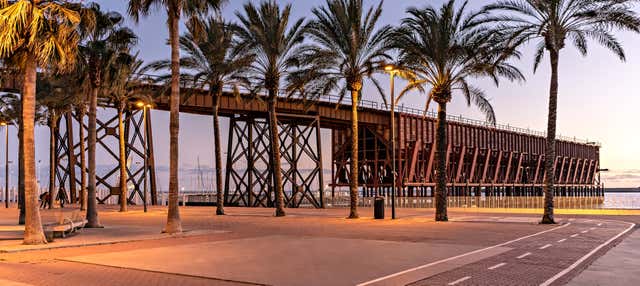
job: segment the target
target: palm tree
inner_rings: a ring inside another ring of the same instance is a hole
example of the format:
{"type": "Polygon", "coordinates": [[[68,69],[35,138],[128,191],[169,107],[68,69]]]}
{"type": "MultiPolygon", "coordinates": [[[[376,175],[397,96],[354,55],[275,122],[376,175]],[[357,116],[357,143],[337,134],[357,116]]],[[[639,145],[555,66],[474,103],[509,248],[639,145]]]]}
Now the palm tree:
{"type": "Polygon", "coordinates": [[[89,106],[88,119],[88,177],[87,200],[87,212],[86,214],[88,222],[87,227],[94,228],[101,228],[102,226],[98,218],[96,191],[97,186],[96,177],[97,112],[97,106],[98,98],[104,87],[104,82],[103,77],[105,72],[114,61],[114,59],[122,53],[126,53],[136,42],[136,37],[130,29],[123,27],[124,19],[118,12],[103,12],[98,4],[92,3],[89,7],[92,13],[95,23],[91,29],[87,29],[86,34],[86,40],[80,48],[82,55],[82,64],[85,68],[88,76],[90,94],[88,102],[89,106]]]}
{"type": "Polygon", "coordinates": [[[634,0],[549,0],[545,1],[533,0],[512,0],[496,2],[485,7],[483,11],[500,13],[487,19],[491,22],[498,23],[495,29],[508,36],[515,45],[521,45],[534,40],[538,41],[537,50],[534,60],[534,73],[546,52],[549,53],[551,68],[547,133],[545,151],[544,212],[541,223],[546,224],[554,224],[554,205],[553,200],[555,188],[556,130],[558,86],[558,68],[560,52],[565,46],[567,40],[571,41],[576,48],[584,56],[588,55],[587,43],[589,39],[602,45],[611,51],[624,61],[625,55],[623,48],[612,32],[618,30],[640,32],[640,17],[630,8],[634,0]]]}
{"type": "MultiPolygon", "coordinates": [[[[17,136],[19,144],[18,153],[18,202],[20,211],[19,212],[19,225],[25,225],[25,194],[24,161],[24,156],[22,156],[23,150],[19,147],[23,145],[22,138],[22,126],[21,122],[22,106],[20,95],[10,94],[6,94],[2,96],[3,111],[2,111],[3,119],[9,122],[9,125],[17,126],[18,131],[17,136]]],[[[41,105],[36,104],[35,117],[34,125],[42,125],[46,124],[46,118],[45,113],[41,105]]]]}
{"type": "MultiPolygon", "coordinates": [[[[87,166],[85,140],[86,140],[84,124],[84,119],[87,113],[87,94],[89,94],[90,89],[90,85],[88,81],[88,75],[87,66],[83,63],[82,54],[76,63],[75,68],[73,72],[65,75],[71,83],[65,86],[65,90],[71,95],[67,99],[69,102],[68,115],[71,116],[75,112],[79,122],[79,137],[80,139],[78,143],[80,156],[80,187],[78,199],[80,207],[80,210],[85,211],[87,208],[87,166]]],[[[74,150],[75,150],[75,146],[68,146],[74,150]]],[[[73,198],[74,194],[70,197],[73,198]]]]}
{"type": "Polygon", "coordinates": [[[180,85],[179,25],[181,17],[183,13],[193,21],[197,15],[205,14],[211,9],[218,11],[227,0],[130,0],[128,10],[130,14],[137,22],[142,14],[144,17],[150,13],[152,7],[161,7],[166,8],[168,18],[169,38],[171,49],[171,84],[170,107],[170,138],[169,203],[166,226],[162,231],[170,234],[182,232],[178,203],[179,188],[178,171],[178,158],[179,123],[180,85]]]}
{"type": "Polygon", "coordinates": [[[256,59],[248,70],[249,77],[254,84],[253,95],[266,90],[269,118],[271,151],[271,162],[276,204],[276,217],[285,216],[280,150],[280,144],[276,106],[281,85],[281,78],[287,77],[292,67],[291,61],[296,57],[294,52],[297,46],[303,42],[303,18],[289,26],[289,19],[291,8],[290,4],[286,5],[282,11],[275,1],[263,0],[258,7],[249,2],[244,5],[244,14],[235,12],[241,23],[242,28],[238,33],[241,49],[248,49],[250,53],[255,55],[256,59]]]}
{"type": "Polygon", "coordinates": [[[357,206],[358,196],[358,104],[361,98],[364,79],[369,79],[379,91],[382,97],[386,101],[383,91],[379,83],[372,75],[383,70],[384,63],[390,60],[388,38],[392,30],[390,26],[385,26],[375,29],[382,12],[382,1],[376,6],[365,10],[362,0],[327,0],[324,7],[313,9],[314,19],[306,25],[305,32],[314,42],[299,49],[300,56],[297,60],[303,68],[294,74],[293,78],[302,79],[307,78],[313,82],[311,92],[319,96],[337,90],[340,94],[340,102],[349,91],[351,98],[352,113],[351,126],[351,135],[350,194],[351,198],[349,218],[358,218],[357,206]]]}
{"type": "Polygon", "coordinates": [[[139,92],[144,81],[142,78],[141,68],[144,61],[138,59],[138,55],[122,54],[116,58],[115,63],[111,64],[108,72],[105,76],[105,87],[104,94],[108,101],[116,107],[118,113],[119,145],[120,199],[120,211],[123,212],[127,211],[127,174],[126,141],[124,127],[123,115],[126,109],[130,107],[131,103],[142,96],[139,92]]]}
{"type": "Polygon", "coordinates": [[[86,74],[82,72],[77,72],[76,85],[77,90],[73,89],[76,94],[73,104],[73,109],[80,123],[79,126],[79,137],[80,139],[78,143],[80,151],[80,185],[79,200],[80,210],[86,211],[88,202],[87,197],[87,164],[86,153],[84,119],[87,113],[87,95],[89,89],[86,80],[86,74]]]}
{"type": "Polygon", "coordinates": [[[36,98],[38,104],[46,108],[46,123],[50,130],[49,153],[50,157],[49,164],[49,209],[53,208],[53,204],[55,200],[54,194],[56,194],[55,183],[57,167],[56,148],[56,132],[58,128],[57,124],[61,116],[65,113],[70,111],[72,106],[73,101],[76,94],[70,93],[68,88],[75,84],[74,78],[69,75],[58,76],[50,75],[39,79],[37,82],[37,91],[36,98]]]}
{"type": "MultiPolygon", "coordinates": [[[[219,101],[222,96],[224,86],[231,85],[234,91],[239,95],[237,86],[249,86],[248,78],[244,75],[254,60],[254,56],[247,52],[240,50],[235,42],[239,27],[233,24],[224,22],[222,18],[217,16],[198,20],[187,25],[188,33],[180,38],[180,47],[187,55],[180,59],[181,66],[193,72],[193,74],[182,76],[188,81],[194,83],[197,88],[204,89],[208,87],[209,95],[212,99],[212,106],[214,137],[216,188],[217,192],[216,201],[216,215],[224,215],[222,184],[222,156],[220,142],[219,101]]],[[[148,66],[154,70],[170,68],[171,61],[159,61],[148,66]]]]}
{"type": "Polygon", "coordinates": [[[447,221],[446,153],[447,149],[447,105],[455,94],[462,95],[469,105],[474,104],[485,114],[488,122],[495,125],[495,114],[490,102],[483,91],[469,83],[470,78],[488,77],[498,84],[498,79],[502,77],[512,80],[524,80],[523,76],[517,69],[505,61],[518,55],[503,44],[499,36],[487,30],[480,18],[484,13],[466,12],[467,0],[456,9],[455,0],[450,0],[438,9],[430,6],[420,9],[411,7],[407,11],[409,17],[403,19],[400,27],[394,32],[393,41],[399,52],[399,64],[413,71],[420,79],[409,85],[406,89],[430,87],[428,97],[438,104],[435,169],[436,169],[436,212],[435,217],[436,221],[447,221]]]}
{"type": "MultiPolygon", "coordinates": [[[[18,130],[18,142],[21,142],[20,135],[21,134],[20,130],[21,100],[19,95],[11,93],[4,93],[0,99],[0,111],[2,121],[7,123],[7,126],[15,126],[18,130]]],[[[25,225],[24,197],[24,185],[22,173],[22,161],[21,150],[19,147],[19,154],[18,158],[19,162],[18,191],[18,202],[19,214],[18,225],[25,225]]]]}
{"type": "Polygon", "coordinates": [[[24,77],[22,96],[21,122],[22,126],[21,146],[24,163],[25,193],[25,206],[26,222],[24,234],[24,244],[37,244],[46,243],[39,214],[36,190],[35,171],[34,120],[36,88],[36,73],[37,67],[53,67],[60,68],[70,66],[74,60],[78,42],[77,27],[81,20],[79,5],[72,5],[65,1],[52,0],[48,1],[35,0],[27,1],[13,1],[1,0],[0,5],[0,59],[12,56],[18,57],[17,61],[24,77]]]}
{"type": "MultiPolygon", "coordinates": [[[[81,49],[76,62],[75,70],[71,76],[75,77],[74,84],[67,88],[70,90],[68,91],[76,95],[73,98],[72,109],[75,113],[76,117],[79,122],[79,142],[78,142],[80,158],[80,185],[79,200],[80,210],[86,211],[88,207],[88,195],[87,184],[88,178],[87,155],[86,141],[88,141],[85,128],[84,120],[88,113],[88,103],[92,89],[92,85],[90,79],[90,74],[89,65],[87,61],[88,50],[81,49]]],[[[92,23],[87,24],[81,23],[82,41],[86,41],[89,37],[90,32],[95,28],[95,12],[88,13],[94,17],[92,23]]]]}

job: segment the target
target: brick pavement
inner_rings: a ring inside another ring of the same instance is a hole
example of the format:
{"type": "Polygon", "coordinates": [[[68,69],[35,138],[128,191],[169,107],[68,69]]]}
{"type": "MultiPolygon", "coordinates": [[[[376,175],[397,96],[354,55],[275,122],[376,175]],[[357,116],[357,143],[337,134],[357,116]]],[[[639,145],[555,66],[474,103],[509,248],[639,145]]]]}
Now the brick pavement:
{"type": "MultiPolygon", "coordinates": [[[[215,217],[213,208],[181,208],[183,224],[186,230],[225,230],[225,233],[206,234],[190,237],[176,237],[103,245],[13,253],[0,255],[0,279],[36,285],[177,285],[234,285],[234,282],[136,270],[60,261],[70,257],[102,253],[111,253],[170,247],[176,245],[194,245],[216,241],[229,241],[278,235],[297,237],[325,237],[335,239],[374,240],[400,242],[414,242],[430,244],[455,245],[478,249],[497,244],[553,227],[532,224],[536,219],[528,214],[488,214],[451,211],[451,217],[465,219],[448,223],[436,223],[432,221],[433,209],[399,209],[399,220],[374,221],[370,217],[372,210],[364,208],[360,212],[365,217],[359,220],[344,219],[348,211],[344,209],[313,210],[305,209],[290,209],[286,218],[274,218],[272,209],[253,209],[227,208],[227,216],[215,217]]],[[[124,226],[141,226],[156,234],[163,226],[166,213],[164,208],[153,208],[146,215],[134,207],[131,213],[118,213],[115,208],[101,208],[101,220],[108,228],[115,229],[124,226]]],[[[0,226],[14,219],[12,213],[0,209],[0,226]]],[[[515,254],[513,250],[489,257],[481,267],[487,267],[489,260],[515,254]]],[[[638,221],[636,216],[616,216],[611,219],[638,221]]],[[[561,216],[560,220],[568,222],[571,217],[585,219],[589,216],[561,216]]],[[[541,275],[536,275],[536,271],[527,271],[528,275],[535,277],[547,275],[543,266],[541,275]]],[[[304,286],[305,273],[289,273],[299,278],[304,286]]],[[[557,268],[572,259],[551,261],[558,264],[557,268]]],[[[445,278],[443,272],[429,279],[445,278]]],[[[334,267],[349,269],[348,265],[339,264],[334,267]]],[[[555,251],[556,246],[538,251],[555,251]]],[[[287,256],[274,258],[274,264],[287,256]]],[[[395,271],[380,271],[381,276],[395,271]]],[[[587,250],[575,245],[577,252],[587,250]]],[[[237,271],[251,271],[249,267],[237,271]]],[[[480,265],[477,261],[467,266],[480,265]]],[[[569,273],[568,278],[573,277],[576,273],[569,273]]],[[[202,255],[212,255],[204,250],[202,255]]],[[[501,270],[511,269],[502,265],[501,270]]],[[[359,261],[346,260],[351,264],[359,261]]],[[[135,257],[126,257],[122,259],[135,259],[135,257]]],[[[527,261],[536,257],[532,254],[527,261]]],[[[383,269],[386,262],[381,260],[383,269]]],[[[431,260],[425,256],[425,261],[431,260]]],[[[452,256],[457,252],[451,251],[452,256]]]]}

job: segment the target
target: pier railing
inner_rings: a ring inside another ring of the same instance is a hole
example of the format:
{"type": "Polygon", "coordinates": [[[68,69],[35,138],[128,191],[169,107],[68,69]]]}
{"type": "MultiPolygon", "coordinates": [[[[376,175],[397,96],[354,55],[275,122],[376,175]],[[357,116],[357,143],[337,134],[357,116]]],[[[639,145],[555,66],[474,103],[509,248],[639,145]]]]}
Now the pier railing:
{"type": "MultiPolygon", "coordinates": [[[[492,124],[486,121],[463,117],[462,115],[448,115],[447,120],[453,122],[511,132],[540,137],[546,137],[546,132],[512,126],[508,124],[492,124]]],[[[410,105],[403,104],[395,105],[395,112],[420,116],[424,116],[433,119],[437,117],[437,113],[430,111],[425,112],[424,108],[420,108],[410,105]]],[[[336,95],[328,94],[312,99],[321,103],[338,104],[346,106],[351,106],[350,94],[342,97],[336,95]]],[[[390,105],[380,102],[365,99],[361,99],[357,105],[362,109],[366,108],[381,111],[390,111],[390,105]]],[[[600,146],[599,142],[573,137],[558,135],[556,139],[562,141],[600,146]]],[[[291,93],[281,89],[279,96],[284,99],[307,100],[307,97],[299,93],[291,93]]],[[[236,87],[242,94],[250,94],[256,92],[240,86],[236,87]]],[[[141,77],[150,81],[157,81],[158,76],[145,74],[141,77]]],[[[196,87],[189,83],[183,83],[183,88],[191,88],[198,89],[201,87],[196,87]]],[[[234,92],[234,88],[230,86],[226,86],[224,91],[230,93],[234,92]]],[[[264,95],[258,94],[258,96],[266,96],[264,95]]]]}

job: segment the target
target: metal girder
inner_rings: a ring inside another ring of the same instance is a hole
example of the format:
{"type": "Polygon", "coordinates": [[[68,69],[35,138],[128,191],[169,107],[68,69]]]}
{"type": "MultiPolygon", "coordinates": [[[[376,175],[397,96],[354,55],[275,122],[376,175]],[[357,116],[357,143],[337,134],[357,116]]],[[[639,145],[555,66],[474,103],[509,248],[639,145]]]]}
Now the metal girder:
{"type": "MultiPolygon", "coordinates": [[[[271,145],[269,141],[269,124],[266,118],[250,116],[237,116],[230,119],[229,138],[224,196],[226,205],[256,207],[273,207],[275,203],[275,195],[273,189],[271,155],[271,145]]],[[[281,146],[282,170],[285,206],[290,207],[311,206],[317,208],[323,208],[323,179],[321,153],[321,144],[319,118],[314,116],[303,116],[279,114],[279,134],[281,146]],[[311,166],[303,166],[309,162],[311,166]]]]}
{"type": "MultiPolygon", "coordinates": [[[[136,198],[143,200],[144,160],[146,155],[148,162],[148,173],[150,184],[150,204],[157,204],[157,198],[155,166],[153,158],[152,136],[147,136],[148,139],[146,143],[142,132],[151,132],[150,112],[147,116],[146,127],[141,110],[129,110],[124,113],[125,145],[127,180],[127,185],[134,187],[129,191],[128,204],[135,204],[136,198]]],[[[83,118],[79,118],[78,114],[69,111],[61,117],[65,120],[60,120],[56,132],[57,183],[61,190],[71,190],[70,198],[79,197],[72,193],[80,188],[80,178],[81,164],[78,159],[80,150],[80,140],[87,142],[88,138],[80,138],[72,131],[82,128],[86,130],[84,134],[88,134],[88,127],[83,118]]],[[[99,203],[104,203],[111,197],[119,194],[119,173],[120,159],[119,152],[113,151],[118,149],[118,115],[107,116],[106,121],[97,119],[97,151],[101,155],[99,167],[96,171],[97,190],[109,190],[104,195],[96,197],[99,203]],[[106,159],[107,163],[103,163],[106,159]]]]}
{"type": "MultiPolygon", "coordinates": [[[[390,143],[386,138],[384,134],[379,133],[373,126],[361,125],[359,128],[359,174],[358,178],[359,184],[374,191],[377,194],[388,191],[392,184],[392,175],[390,143]]],[[[351,137],[349,129],[338,129],[333,132],[332,143],[334,150],[332,157],[332,163],[334,171],[332,181],[332,187],[344,187],[349,186],[349,174],[351,158],[351,137]]],[[[402,160],[398,159],[395,161],[397,165],[403,164],[402,160]]]]}

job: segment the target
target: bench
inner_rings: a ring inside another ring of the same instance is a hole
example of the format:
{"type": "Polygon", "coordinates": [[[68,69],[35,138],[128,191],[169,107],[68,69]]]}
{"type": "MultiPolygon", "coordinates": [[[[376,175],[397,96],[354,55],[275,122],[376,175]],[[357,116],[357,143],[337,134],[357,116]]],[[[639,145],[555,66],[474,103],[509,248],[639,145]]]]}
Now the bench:
{"type": "Polygon", "coordinates": [[[48,241],[53,241],[57,237],[65,238],[69,234],[74,233],[78,230],[83,228],[88,222],[84,216],[77,210],[72,212],[70,216],[65,214],[64,212],[60,212],[58,217],[57,222],[43,225],[45,235],[48,241]]]}

